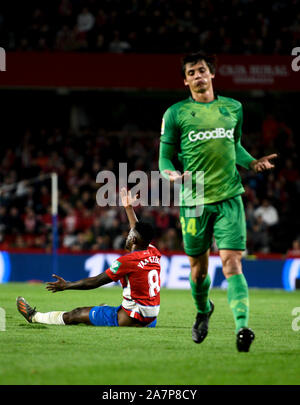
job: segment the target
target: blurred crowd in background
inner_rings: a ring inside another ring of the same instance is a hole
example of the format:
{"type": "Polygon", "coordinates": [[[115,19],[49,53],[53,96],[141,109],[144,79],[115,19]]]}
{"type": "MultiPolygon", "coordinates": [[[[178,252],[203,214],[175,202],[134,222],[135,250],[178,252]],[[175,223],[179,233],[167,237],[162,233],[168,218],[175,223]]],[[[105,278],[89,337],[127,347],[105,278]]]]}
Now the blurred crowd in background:
{"type": "Polygon", "coordinates": [[[7,50],[30,51],[70,51],[158,53],[184,53],[199,49],[219,53],[254,54],[290,54],[291,49],[299,45],[300,31],[300,14],[299,0],[275,0],[271,2],[256,0],[171,0],[71,0],[31,1],[29,8],[28,3],[11,0],[0,4],[0,45],[7,50]]]}
{"type": "MultiPolygon", "coordinates": [[[[0,248],[41,248],[51,252],[52,237],[50,180],[42,177],[54,171],[58,174],[59,184],[59,244],[62,249],[73,251],[96,251],[110,249],[123,249],[128,230],[128,223],[124,209],[118,207],[98,207],[95,196],[101,185],[96,182],[96,175],[103,170],[109,170],[115,172],[118,179],[119,162],[126,162],[128,166],[128,174],[134,170],[142,170],[150,176],[150,170],[157,170],[159,134],[150,132],[129,130],[124,129],[118,132],[85,128],[76,134],[57,128],[45,128],[37,130],[27,130],[22,137],[22,142],[13,148],[8,148],[2,152],[0,171],[0,179],[2,186],[0,205],[0,248]],[[11,186],[20,180],[16,188],[11,186]]],[[[267,115],[262,123],[260,132],[254,133],[246,133],[243,137],[243,144],[253,156],[258,157],[280,150],[280,157],[276,163],[276,168],[268,173],[258,174],[239,168],[245,189],[244,199],[247,222],[248,240],[247,254],[273,252],[294,254],[300,254],[298,207],[299,209],[300,186],[299,161],[296,154],[297,145],[294,132],[286,123],[278,120],[273,115],[267,115]]],[[[174,251],[183,250],[178,207],[160,207],[136,207],[137,215],[151,222],[156,230],[155,243],[161,251],[174,251]]],[[[211,250],[216,251],[217,247],[213,245],[211,250]]]]}

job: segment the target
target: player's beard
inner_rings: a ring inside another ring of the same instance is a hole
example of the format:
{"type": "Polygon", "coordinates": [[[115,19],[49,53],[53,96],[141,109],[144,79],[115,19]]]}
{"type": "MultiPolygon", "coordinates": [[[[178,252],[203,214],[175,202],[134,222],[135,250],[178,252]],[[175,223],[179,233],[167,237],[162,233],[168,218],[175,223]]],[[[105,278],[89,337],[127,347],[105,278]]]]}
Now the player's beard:
{"type": "Polygon", "coordinates": [[[206,83],[200,83],[200,84],[195,86],[194,89],[195,92],[198,93],[202,94],[209,91],[210,87],[210,83],[208,82],[206,83]]]}

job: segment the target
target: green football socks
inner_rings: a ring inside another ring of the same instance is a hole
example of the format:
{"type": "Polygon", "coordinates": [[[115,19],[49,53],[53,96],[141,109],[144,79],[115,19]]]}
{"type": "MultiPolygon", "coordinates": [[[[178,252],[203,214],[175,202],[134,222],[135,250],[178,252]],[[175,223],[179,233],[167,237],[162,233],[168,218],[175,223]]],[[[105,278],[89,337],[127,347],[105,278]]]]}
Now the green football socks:
{"type": "Polygon", "coordinates": [[[199,282],[195,283],[193,281],[190,274],[189,278],[191,287],[192,296],[194,300],[195,305],[199,313],[208,313],[210,310],[210,303],[208,298],[209,288],[211,283],[211,279],[208,273],[205,279],[199,282]]]}
{"type": "Polygon", "coordinates": [[[236,329],[236,334],[240,328],[248,326],[249,308],[248,287],[247,282],[243,274],[238,274],[232,276],[227,279],[228,283],[228,287],[227,291],[228,301],[233,313],[236,329]]]}

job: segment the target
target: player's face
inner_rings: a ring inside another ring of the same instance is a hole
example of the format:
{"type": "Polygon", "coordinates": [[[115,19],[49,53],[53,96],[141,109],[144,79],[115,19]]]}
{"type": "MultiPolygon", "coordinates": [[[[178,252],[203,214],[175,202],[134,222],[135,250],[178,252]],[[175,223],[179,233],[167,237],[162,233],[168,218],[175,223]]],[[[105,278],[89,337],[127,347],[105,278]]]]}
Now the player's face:
{"type": "Polygon", "coordinates": [[[187,63],[185,69],[185,75],[184,84],[190,88],[191,92],[199,93],[203,93],[209,90],[212,86],[212,79],[216,76],[210,72],[209,68],[204,60],[201,60],[194,64],[190,63],[187,63]]]}

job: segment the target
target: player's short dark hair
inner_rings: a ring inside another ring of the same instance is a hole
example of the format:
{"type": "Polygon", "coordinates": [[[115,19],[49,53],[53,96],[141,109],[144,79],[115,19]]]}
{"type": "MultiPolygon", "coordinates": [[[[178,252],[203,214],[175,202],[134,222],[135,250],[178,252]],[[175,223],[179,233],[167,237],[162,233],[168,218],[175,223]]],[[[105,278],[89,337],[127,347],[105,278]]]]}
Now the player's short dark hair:
{"type": "Polygon", "coordinates": [[[135,224],[135,229],[141,237],[142,241],[146,243],[147,245],[153,240],[154,236],[154,231],[153,226],[148,222],[144,221],[140,221],[135,224]]]}
{"type": "Polygon", "coordinates": [[[184,78],[187,76],[185,76],[186,64],[188,63],[195,64],[200,61],[204,60],[206,63],[209,69],[212,74],[215,74],[216,70],[216,66],[217,60],[216,55],[212,54],[212,55],[207,54],[201,51],[191,53],[184,56],[181,61],[181,73],[184,78]]]}

